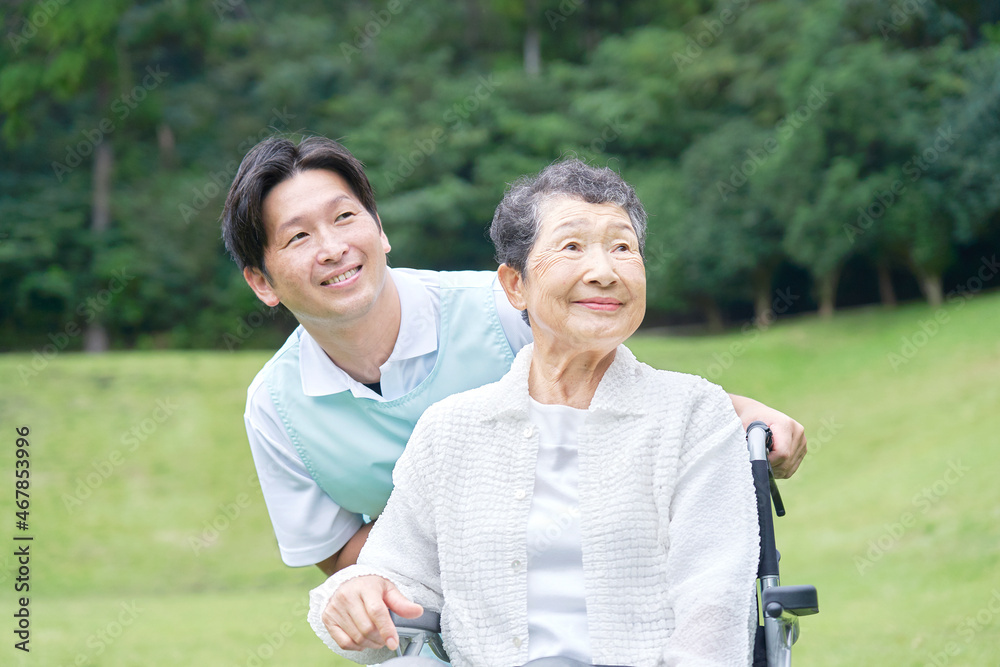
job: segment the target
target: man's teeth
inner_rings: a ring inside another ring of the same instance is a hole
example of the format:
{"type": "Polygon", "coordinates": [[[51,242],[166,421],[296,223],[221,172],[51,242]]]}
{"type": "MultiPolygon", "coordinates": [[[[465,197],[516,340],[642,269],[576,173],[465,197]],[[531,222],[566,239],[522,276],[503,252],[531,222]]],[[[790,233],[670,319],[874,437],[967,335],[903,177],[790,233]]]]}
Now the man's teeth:
{"type": "Polygon", "coordinates": [[[344,273],[334,277],[326,281],[322,284],[326,285],[339,283],[352,277],[359,271],[359,266],[344,273]]]}

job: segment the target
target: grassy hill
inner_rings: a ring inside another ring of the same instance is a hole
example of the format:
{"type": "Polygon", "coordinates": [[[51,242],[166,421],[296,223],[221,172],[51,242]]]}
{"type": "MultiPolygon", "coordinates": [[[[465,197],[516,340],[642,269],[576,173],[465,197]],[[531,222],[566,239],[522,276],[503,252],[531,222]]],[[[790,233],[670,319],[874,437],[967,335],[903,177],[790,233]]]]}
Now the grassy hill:
{"type": "MultiPolygon", "coordinates": [[[[304,623],[306,592],[322,579],[316,568],[293,570],[281,565],[243,432],[242,415],[246,386],[269,354],[163,352],[92,356],[60,354],[48,360],[30,355],[0,356],[5,384],[0,394],[7,486],[0,494],[8,545],[14,535],[31,535],[31,654],[13,649],[16,563],[12,547],[0,549],[0,617],[8,619],[0,663],[23,665],[258,665],[337,664],[304,623]],[[13,498],[15,427],[30,427],[31,503],[28,531],[16,531],[13,498]]],[[[995,665],[1000,651],[1000,457],[1000,293],[952,301],[937,311],[915,304],[890,313],[870,309],[840,314],[830,323],[807,318],[715,337],[687,338],[639,335],[629,343],[639,357],[655,366],[703,374],[734,392],[749,395],[791,413],[807,426],[811,452],[797,475],[780,486],[789,512],[777,525],[784,583],[813,583],[820,590],[821,614],[805,620],[795,662],[807,665],[995,665]]]]}

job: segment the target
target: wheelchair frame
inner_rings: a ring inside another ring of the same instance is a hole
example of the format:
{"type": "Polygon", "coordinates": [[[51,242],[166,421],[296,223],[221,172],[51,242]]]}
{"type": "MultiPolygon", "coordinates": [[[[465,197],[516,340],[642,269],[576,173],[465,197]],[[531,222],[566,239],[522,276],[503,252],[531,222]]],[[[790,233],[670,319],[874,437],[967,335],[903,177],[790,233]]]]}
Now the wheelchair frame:
{"type": "MultiPolygon", "coordinates": [[[[818,598],[815,586],[781,586],[778,565],[780,557],[775,545],[774,515],[783,516],[785,511],[767,456],[772,444],[772,434],[765,422],[755,421],[747,429],[747,444],[754,483],[760,534],[760,550],[758,570],[758,613],[763,609],[763,625],[758,627],[754,644],[753,667],[791,667],[791,646],[799,639],[799,617],[818,613],[818,598]]],[[[448,660],[440,635],[440,615],[429,611],[416,619],[405,619],[391,613],[400,638],[399,657],[389,661],[396,667],[432,667],[437,664],[431,659],[418,656],[426,644],[440,660],[448,660]]],[[[566,658],[543,658],[528,662],[524,667],[585,667],[582,663],[566,658]]]]}

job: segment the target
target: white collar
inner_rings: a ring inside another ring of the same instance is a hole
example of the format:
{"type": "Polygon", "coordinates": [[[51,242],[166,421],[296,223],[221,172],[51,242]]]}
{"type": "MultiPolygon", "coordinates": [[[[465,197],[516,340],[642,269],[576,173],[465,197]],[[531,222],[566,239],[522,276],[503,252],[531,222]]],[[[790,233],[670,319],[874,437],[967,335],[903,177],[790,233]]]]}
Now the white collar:
{"type": "MultiPolygon", "coordinates": [[[[400,299],[401,315],[399,332],[390,357],[380,368],[383,373],[395,362],[422,356],[437,350],[439,319],[435,314],[427,288],[416,279],[402,271],[390,269],[388,275],[395,285],[400,299]]],[[[308,396],[323,396],[350,390],[357,396],[374,397],[375,393],[361,383],[355,380],[333,362],[312,336],[303,328],[300,341],[300,371],[303,393],[308,396]]]]}

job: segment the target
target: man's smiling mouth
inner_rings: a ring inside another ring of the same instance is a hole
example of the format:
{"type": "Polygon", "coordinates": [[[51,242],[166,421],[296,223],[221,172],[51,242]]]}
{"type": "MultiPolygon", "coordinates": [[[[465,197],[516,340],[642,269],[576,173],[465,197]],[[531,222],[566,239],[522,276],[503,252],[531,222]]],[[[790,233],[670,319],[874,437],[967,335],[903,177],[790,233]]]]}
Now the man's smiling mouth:
{"type": "Polygon", "coordinates": [[[341,274],[335,276],[321,283],[321,285],[330,285],[339,283],[349,279],[355,275],[360,271],[360,267],[355,267],[341,274]]]}

